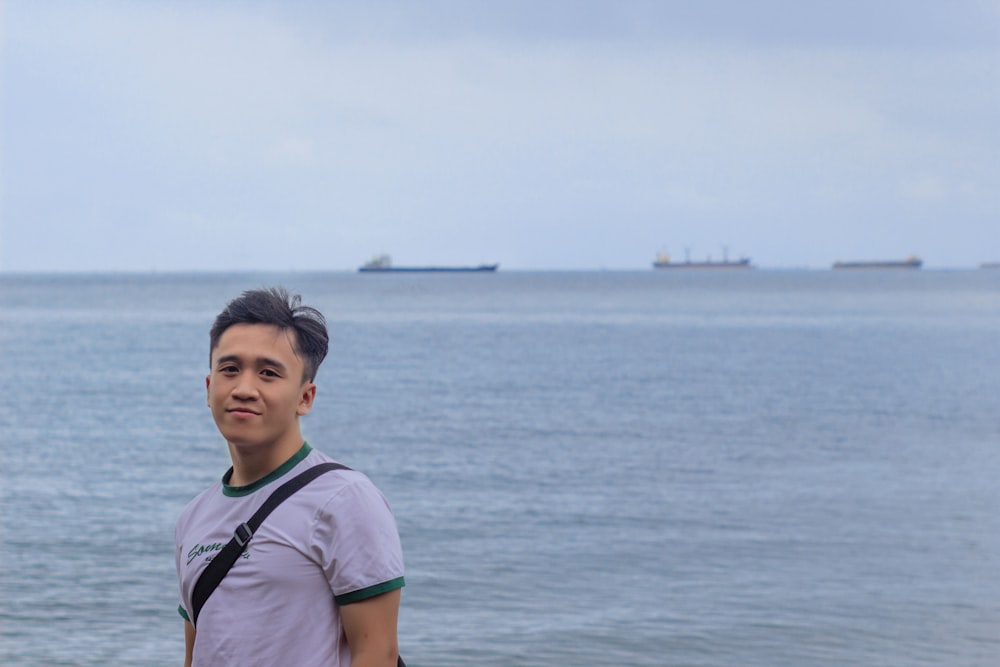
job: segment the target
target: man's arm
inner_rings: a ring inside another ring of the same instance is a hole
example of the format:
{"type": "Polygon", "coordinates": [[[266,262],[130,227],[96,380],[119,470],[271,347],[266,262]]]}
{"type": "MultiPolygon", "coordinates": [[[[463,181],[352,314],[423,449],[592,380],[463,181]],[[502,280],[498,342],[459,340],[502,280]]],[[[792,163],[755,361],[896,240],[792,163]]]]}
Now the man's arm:
{"type": "Polygon", "coordinates": [[[340,610],[346,637],[351,651],[352,667],[396,667],[398,655],[397,622],[401,595],[401,591],[397,589],[365,600],[341,606],[340,610]]]}
{"type": "Polygon", "coordinates": [[[195,629],[191,622],[184,620],[185,648],[185,658],[184,667],[192,667],[193,651],[196,633],[195,629]]]}

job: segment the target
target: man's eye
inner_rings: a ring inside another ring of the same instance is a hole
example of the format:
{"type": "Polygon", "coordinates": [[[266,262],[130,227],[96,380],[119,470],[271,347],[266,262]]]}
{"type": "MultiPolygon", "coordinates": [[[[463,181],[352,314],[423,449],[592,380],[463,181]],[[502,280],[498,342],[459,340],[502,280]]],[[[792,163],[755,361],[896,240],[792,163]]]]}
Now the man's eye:
{"type": "Polygon", "coordinates": [[[280,377],[275,371],[269,369],[261,370],[261,374],[267,377],[271,377],[275,378],[280,377]]]}
{"type": "Polygon", "coordinates": [[[238,372],[238,368],[233,365],[228,365],[219,369],[221,373],[232,374],[238,372]]]}

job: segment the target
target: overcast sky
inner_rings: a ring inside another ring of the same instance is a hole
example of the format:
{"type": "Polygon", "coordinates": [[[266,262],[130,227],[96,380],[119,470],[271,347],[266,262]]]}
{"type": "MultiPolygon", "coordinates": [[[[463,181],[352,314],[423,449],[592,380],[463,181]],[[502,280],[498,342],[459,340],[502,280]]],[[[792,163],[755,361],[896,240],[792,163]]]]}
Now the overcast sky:
{"type": "Polygon", "coordinates": [[[0,271],[352,270],[375,253],[390,253],[397,264],[501,262],[501,269],[646,269],[658,251],[699,258],[747,255],[760,267],[827,267],[835,260],[922,257],[927,267],[969,267],[1000,258],[1000,5],[999,0],[607,0],[307,2],[78,2],[5,0],[0,31],[0,271]]]}

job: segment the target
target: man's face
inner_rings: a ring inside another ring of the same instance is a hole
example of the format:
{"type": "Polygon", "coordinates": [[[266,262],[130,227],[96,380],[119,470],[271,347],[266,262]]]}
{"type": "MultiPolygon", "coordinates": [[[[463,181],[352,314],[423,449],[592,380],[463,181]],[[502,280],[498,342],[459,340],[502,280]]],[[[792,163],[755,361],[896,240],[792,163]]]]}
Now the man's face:
{"type": "Polygon", "coordinates": [[[303,380],[304,365],[293,349],[294,332],[263,324],[237,324],[225,330],[211,354],[211,370],[206,380],[208,403],[220,432],[232,446],[243,449],[297,447],[301,445],[301,434],[297,417],[308,414],[315,396],[315,385],[303,380]]]}

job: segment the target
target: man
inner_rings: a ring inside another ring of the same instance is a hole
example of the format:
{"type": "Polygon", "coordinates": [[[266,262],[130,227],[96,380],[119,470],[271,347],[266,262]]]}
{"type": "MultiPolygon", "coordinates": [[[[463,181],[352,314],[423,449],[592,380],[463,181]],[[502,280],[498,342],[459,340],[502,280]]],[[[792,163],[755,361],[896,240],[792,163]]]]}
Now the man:
{"type": "Polygon", "coordinates": [[[206,377],[207,399],[217,426],[227,443],[233,466],[221,479],[189,503],[178,518],[175,533],[177,566],[186,642],[186,667],[345,665],[394,667],[398,656],[397,621],[404,570],[397,527],[385,498],[363,473],[341,469],[322,474],[277,507],[260,526],[242,554],[194,618],[191,592],[209,561],[280,484],[316,464],[331,461],[304,441],[298,420],[312,409],[316,394],[315,375],[329,348],[324,316],[281,288],[244,292],[218,315],[210,334],[210,374],[206,377]]]}

